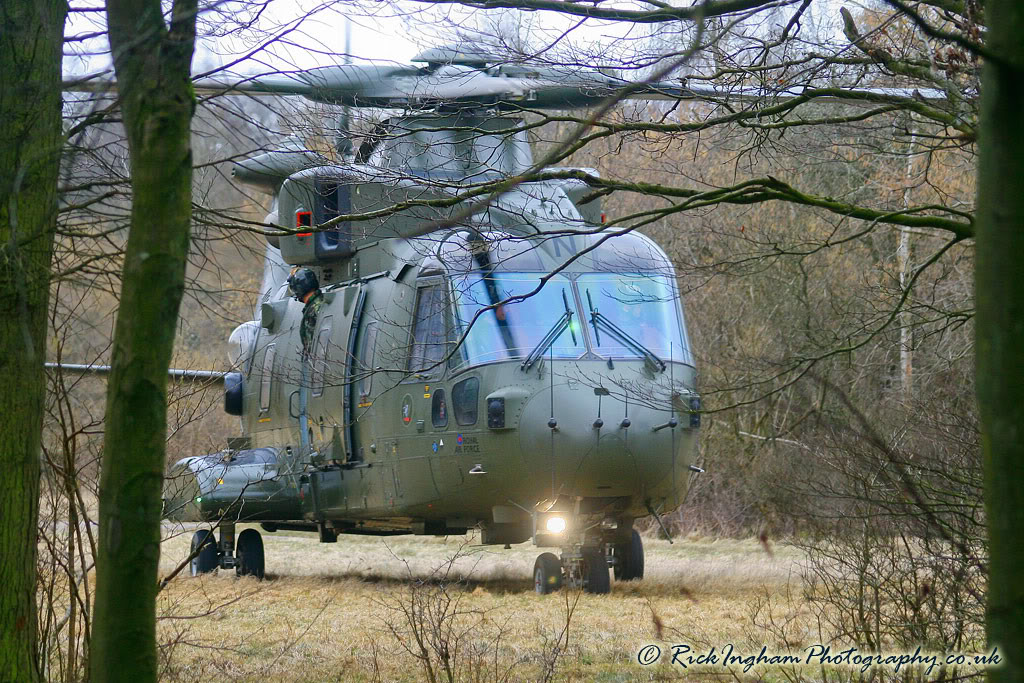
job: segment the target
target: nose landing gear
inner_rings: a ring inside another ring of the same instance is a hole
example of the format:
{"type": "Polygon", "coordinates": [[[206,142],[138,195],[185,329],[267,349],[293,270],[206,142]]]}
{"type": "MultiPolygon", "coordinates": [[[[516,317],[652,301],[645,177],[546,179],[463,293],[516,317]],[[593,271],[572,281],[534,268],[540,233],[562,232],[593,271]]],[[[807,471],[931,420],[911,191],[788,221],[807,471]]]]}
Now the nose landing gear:
{"type": "Polygon", "coordinates": [[[580,568],[581,573],[584,578],[583,585],[584,591],[594,594],[606,594],[610,592],[610,578],[606,550],[604,544],[596,547],[588,547],[581,549],[582,560],[580,568]]]}
{"type": "Polygon", "coordinates": [[[534,571],[535,591],[539,594],[546,594],[558,591],[562,586],[563,581],[562,570],[562,565],[560,559],[552,553],[546,551],[538,557],[535,563],[534,571]]]}
{"type": "Polygon", "coordinates": [[[644,573],[644,552],[641,538],[637,530],[631,530],[629,541],[612,544],[613,556],[613,568],[616,581],[626,581],[643,579],[644,573]]]}
{"type": "Polygon", "coordinates": [[[624,539],[621,533],[615,539],[593,539],[598,541],[596,545],[580,545],[564,547],[560,558],[549,552],[542,553],[535,562],[534,571],[535,590],[539,594],[547,594],[559,590],[563,584],[573,588],[582,588],[585,592],[593,594],[606,594],[610,592],[609,566],[613,567],[616,581],[642,580],[644,573],[644,554],[642,541],[638,533],[630,528],[624,539]]]}

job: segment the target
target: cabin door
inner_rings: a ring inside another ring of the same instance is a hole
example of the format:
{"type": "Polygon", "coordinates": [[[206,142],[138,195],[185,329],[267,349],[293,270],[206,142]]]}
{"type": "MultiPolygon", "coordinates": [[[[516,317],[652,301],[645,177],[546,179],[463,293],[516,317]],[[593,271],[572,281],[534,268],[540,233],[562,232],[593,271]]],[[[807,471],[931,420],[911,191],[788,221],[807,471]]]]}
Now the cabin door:
{"type": "Polygon", "coordinates": [[[303,373],[308,379],[308,411],[309,432],[314,449],[335,461],[352,461],[354,452],[351,436],[352,410],[349,389],[355,379],[352,359],[363,299],[363,285],[358,283],[345,288],[326,292],[308,359],[303,373]]]}

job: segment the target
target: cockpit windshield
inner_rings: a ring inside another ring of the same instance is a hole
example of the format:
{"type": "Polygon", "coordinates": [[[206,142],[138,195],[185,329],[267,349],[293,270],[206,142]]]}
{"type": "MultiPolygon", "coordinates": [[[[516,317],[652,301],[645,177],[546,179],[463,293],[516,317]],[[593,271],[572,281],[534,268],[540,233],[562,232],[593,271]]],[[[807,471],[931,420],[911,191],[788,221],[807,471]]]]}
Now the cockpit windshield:
{"type": "Polygon", "coordinates": [[[558,274],[550,278],[539,292],[522,300],[505,301],[534,291],[541,281],[541,273],[493,271],[477,272],[452,278],[458,337],[470,330],[456,355],[458,364],[475,364],[528,357],[540,344],[544,345],[543,357],[580,358],[587,350],[584,326],[590,341],[590,350],[605,358],[642,357],[652,353],[662,361],[693,363],[676,301],[677,295],[670,277],[649,273],[582,273],[573,278],[558,274]],[[549,346],[545,337],[550,334],[557,334],[549,346]],[[567,319],[568,324],[559,326],[559,319],[567,319]],[[611,327],[617,327],[627,334],[616,333],[611,327]]]}
{"type": "MultiPolygon", "coordinates": [[[[457,331],[459,337],[473,323],[461,349],[462,360],[472,364],[526,357],[542,341],[565,310],[565,300],[576,314],[571,280],[558,274],[546,282],[539,292],[522,300],[502,303],[511,298],[532,292],[541,282],[541,273],[490,272],[486,276],[480,271],[453,279],[453,299],[456,305],[457,331]]],[[[552,354],[557,358],[577,358],[586,351],[582,336],[578,331],[578,322],[574,318],[571,322],[572,329],[566,328],[545,351],[545,356],[552,354]]]]}
{"type": "Polygon", "coordinates": [[[679,320],[675,288],[668,277],[647,273],[583,273],[576,281],[584,308],[582,320],[587,324],[594,351],[604,357],[640,356],[647,350],[666,362],[670,360],[693,363],[686,340],[685,329],[679,320]],[[593,312],[627,333],[627,338],[602,328],[593,312]]]}

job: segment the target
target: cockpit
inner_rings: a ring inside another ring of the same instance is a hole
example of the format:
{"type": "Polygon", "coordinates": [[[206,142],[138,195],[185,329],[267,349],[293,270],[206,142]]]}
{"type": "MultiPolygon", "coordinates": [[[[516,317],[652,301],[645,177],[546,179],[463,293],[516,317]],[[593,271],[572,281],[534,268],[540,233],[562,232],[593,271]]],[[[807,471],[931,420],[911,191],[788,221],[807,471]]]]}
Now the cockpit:
{"type": "Polygon", "coordinates": [[[694,365],[673,269],[667,257],[653,241],[637,233],[621,235],[605,232],[583,235],[545,235],[527,239],[492,233],[483,234],[466,231],[449,236],[423,265],[420,277],[441,276],[432,286],[420,287],[410,370],[441,360],[456,343],[448,365],[458,367],[513,360],[530,366],[540,358],[569,359],[643,359],[659,372],[671,361],[694,365]]]}

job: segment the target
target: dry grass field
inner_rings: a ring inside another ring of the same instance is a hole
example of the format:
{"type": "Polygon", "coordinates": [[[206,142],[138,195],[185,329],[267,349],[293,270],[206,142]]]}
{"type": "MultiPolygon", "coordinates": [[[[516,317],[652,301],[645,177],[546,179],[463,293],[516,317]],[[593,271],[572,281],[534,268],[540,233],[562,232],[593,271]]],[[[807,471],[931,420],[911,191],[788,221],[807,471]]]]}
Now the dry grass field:
{"type": "MultiPolygon", "coordinates": [[[[444,654],[456,680],[657,680],[733,676],[723,667],[701,675],[669,663],[672,644],[688,644],[697,652],[733,644],[737,652],[756,654],[765,644],[770,652],[795,651],[819,639],[808,612],[799,605],[799,552],[783,547],[767,549],[757,541],[678,539],[674,544],[646,537],[646,577],[642,582],[613,583],[610,595],[597,596],[566,590],[545,597],[534,594],[531,573],[537,550],[528,543],[504,550],[499,546],[475,546],[473,537],[341,537],[337,544],[319,544],[311,534],[265,533],[267,580],[238,579],[229,571],[193,579],[185,572],[169,584],[159,598],[161,645],[167,681],[407,681],[430,680],[423,651],[439,680],[447,680],[444,654]],[[778,601],[775,618],[789,621],[783,638],[755,624],[755,605],[768,597],[778,601]],[[656,664],[640,666],[637,651],[649,644],[658,644],[664,653],[656,664]]],[[[163,546],[162,572],[167,573],[187,555],[190,529],[171,536],[163,546]]],[[[759,666],[740,680],[757,673],[761,680],[782,680],[782,670],[759,666]]]]}

